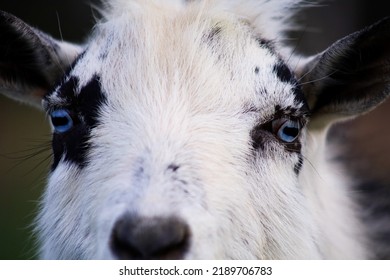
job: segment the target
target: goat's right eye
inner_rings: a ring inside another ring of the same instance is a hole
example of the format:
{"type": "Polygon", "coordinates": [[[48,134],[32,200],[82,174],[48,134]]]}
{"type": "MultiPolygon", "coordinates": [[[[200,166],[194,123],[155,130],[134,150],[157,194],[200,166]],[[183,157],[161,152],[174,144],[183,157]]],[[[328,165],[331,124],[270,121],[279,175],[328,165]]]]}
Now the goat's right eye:
{"type": "Polygon", "coordinates": [[[57,109],[59,110],[54,110],[50,115],[52,124],[56,133],[64,133],[68,131],[73,128],[74,123],[72,118],[70,114],[67,110],[63,109],[57,109]]]}
{"type": "Polygon", "coordinates": [[[301,126],[298,120],[289,119],[283,118],[279,118],[281,119],[277,119],[272,122],[272,128],[273,132],[277,137],[277,138],[286,143],[291,143],[295,141],[298,137],[300,133],[301,126]]]}

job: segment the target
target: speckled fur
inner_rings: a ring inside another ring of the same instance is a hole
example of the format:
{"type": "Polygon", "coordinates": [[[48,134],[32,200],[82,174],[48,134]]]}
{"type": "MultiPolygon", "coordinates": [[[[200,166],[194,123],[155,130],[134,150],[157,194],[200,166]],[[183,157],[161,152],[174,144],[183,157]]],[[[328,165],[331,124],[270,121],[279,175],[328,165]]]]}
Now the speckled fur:
{"type": "MultiPolygon", "coordinates": [[[[97,127],[92,129],[86,163],[83,168],[63,159],[50,175],[37,223],[41,247],[41,257],[47,259],[114,259],[109,244],[113,224],[125,213],[134,213],[141,217],[161,217],[178,216],[187,223],[191,231],[191,242],[184,259],[362,259],[368,257],[364,240],[364,231],[357,218],[349,190],[350,183],[330,160],[331,152],[325,141],[328,124],[320,128],[310,123],[301,131],[303,166],[298,175],[295,167],[301,159],[297,153],[289,152],[275,138],[269,137],[261,149],[253,150],[251,131],[257,124],[269,122],[279,108],[299,111],[306,105],[294,95],[295,83],[280,79],[273,69],[282,61],[294,69],[301,69],[279,40],[288,26],[286,13],[296,8],[300,1],[230,0],[200,1],[117,0],[108,3],[103,11],[104,18],[97,25],[81,57],[64,79],[64,83],[71,77],[77,77],[79,81],[75,94],[95,76],[100,77],[101,89],[107,101],[99,107],[97,127]]],[[[43,101],[46,110],[63,102],[58,87],[43,101]]]]}

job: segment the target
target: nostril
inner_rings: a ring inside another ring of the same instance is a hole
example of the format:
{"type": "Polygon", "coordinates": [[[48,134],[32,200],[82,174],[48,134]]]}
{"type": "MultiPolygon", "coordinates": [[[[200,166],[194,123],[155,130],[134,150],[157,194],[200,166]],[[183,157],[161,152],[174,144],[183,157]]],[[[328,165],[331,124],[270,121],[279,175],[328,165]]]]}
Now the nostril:
{"type": "Polygon", "coordinates": [[[119,219],[114,225],[110,242],[111,250],[118,259],[182,259],[188,247],[190,235],[189,229],[186,223],[176,217],[161,218],[163,217],[143,218],[137,216],[128,214],[119,219]]]}

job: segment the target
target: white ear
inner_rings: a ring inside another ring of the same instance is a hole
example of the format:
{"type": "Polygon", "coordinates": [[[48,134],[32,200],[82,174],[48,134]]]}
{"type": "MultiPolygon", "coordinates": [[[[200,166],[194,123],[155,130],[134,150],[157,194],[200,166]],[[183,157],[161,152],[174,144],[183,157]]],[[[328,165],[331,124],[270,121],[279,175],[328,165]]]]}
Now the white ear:
{"type": "Polygon", "coordinates": [[[29,103],[40,108],[42,98],[51,87],[60,79],[82,50],[80,46],[64,42],[57,41],[48,35],[38,30],[31,27],[21,20],[10,14],[0,11],[0,93],[14,99],[29,103]]]}
{"type": "Polygon", "coordinates": [[[354,33],[338,41],[322,53],[312,58],[301,67],[297,74],[300,79],[304,93],[308,101],[312,116],[312,127],[322,128],[333,122],[353,117],[369,111],[384,101],[390,95],[390,16],[360,31],[354,33]]]}

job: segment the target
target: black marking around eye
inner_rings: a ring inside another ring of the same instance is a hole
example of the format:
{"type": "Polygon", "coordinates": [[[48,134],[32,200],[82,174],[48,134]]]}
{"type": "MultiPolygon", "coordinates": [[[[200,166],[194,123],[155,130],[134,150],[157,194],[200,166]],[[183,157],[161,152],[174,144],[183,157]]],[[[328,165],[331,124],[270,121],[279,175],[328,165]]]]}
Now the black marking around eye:
{"type": "Polygon", "coordinates": [[[85,125],[79,124],[74,127],[71,132],[62,134],[53,134],[52,144],[53,156],[53,161],[51,169],[54,171],[62,159],[67,162],[75,163],[81,168],[86,165],[86,158],[89,147],[90,131],[85,125]]]}
{"type": "Polygon", "coordinates": [[[257,125],[251,130],[250,135],[252,142],[252,147],[255,151],[264,149],[267,142],[268,141],[272,141],[272,136],[264,129],[263,125],[257,125]]]}
{"type": "Polygon", "coordinates": [[[75,95],[76,90],[77,92],[78,83],[79,85],[79,80],[77,77],[73,76],[72,76],[64,83],[63,83],[57,91],[58,95],[61,99],[66,100],[66,103],[70,105],[70,107],[72,107],[72,103],[74,103],[75,95]]]}
{"type": "MultiPolygon", "coordinates": [[[[264,124],[260,124],[256,126],[251,130],[250,134],[254,156],[259,156],[258,153],[266,149],[267,145],[274,142],[278,141],[275,137],[271,132],[271,122],[269,122],[264,124]]],[[[284,149],[287,153],[294,154],[298,154],[298,160],[292,168],[296,175],[299,175],[301,169],[303,165],[303,157],[301,153],[301,143],[299,139],[294,142],[290,143],[283,143],[279,141],[280,145],[283,145],[284,149]]],[[[268,151],[272,153],[272,150],[268,151]]]]}
{"type": "Polygon", "coordinates": [[[63,133],[54,133],[52,142],[53,152],[53,161],[52,170],[55,169],[62,158],[66,161],[74,163],[83,168],[87,163],[87,157],[90,146],[89,142],[92,129],[96,127],[99,123],[99,114],[101,106],[107,102],[106,97],[103,93],[100,86],[100,77],[95,74],[88,83],[77,92],[79,84],[79,79],[76,77],[72,77],[57,90],[58,96],[66,101],[66,105],[64,109],[68,110],[72,115],[74,119],[74,126],[70,131],[63,133]]]}
{"type": "Polygon", "coordinates": [[[278,140],[274,131],[273,126],[273,121],[279,119],[293,118],[298,120],[300,124],[300,128],[303,128],[306,122],[306,111],[303,111],[302,108],[297,108],[289,106],[283,108],[279,105],[276,105],[274,114],[268,122],[258,124],[251,130],[250,134],[252,141],[252,146],[254,150],[260,150],[264,149],[268,142],[273,141],[279,141],[285,148],[286,152],[301,154],[301,143],[299,137],[293,142],[285,142],[278,140]]]}
{"type": "Polygon", "coordinates": [[[84,117],[86,124],[92,128],[97,127],[99,120],[99,115],[100,107],[107,102],[107,98],[103,93],[101,89],[101,84],[99,76],[95,75],[80,91],[76,99],[76,105],[78,110],[84,117]]]}

